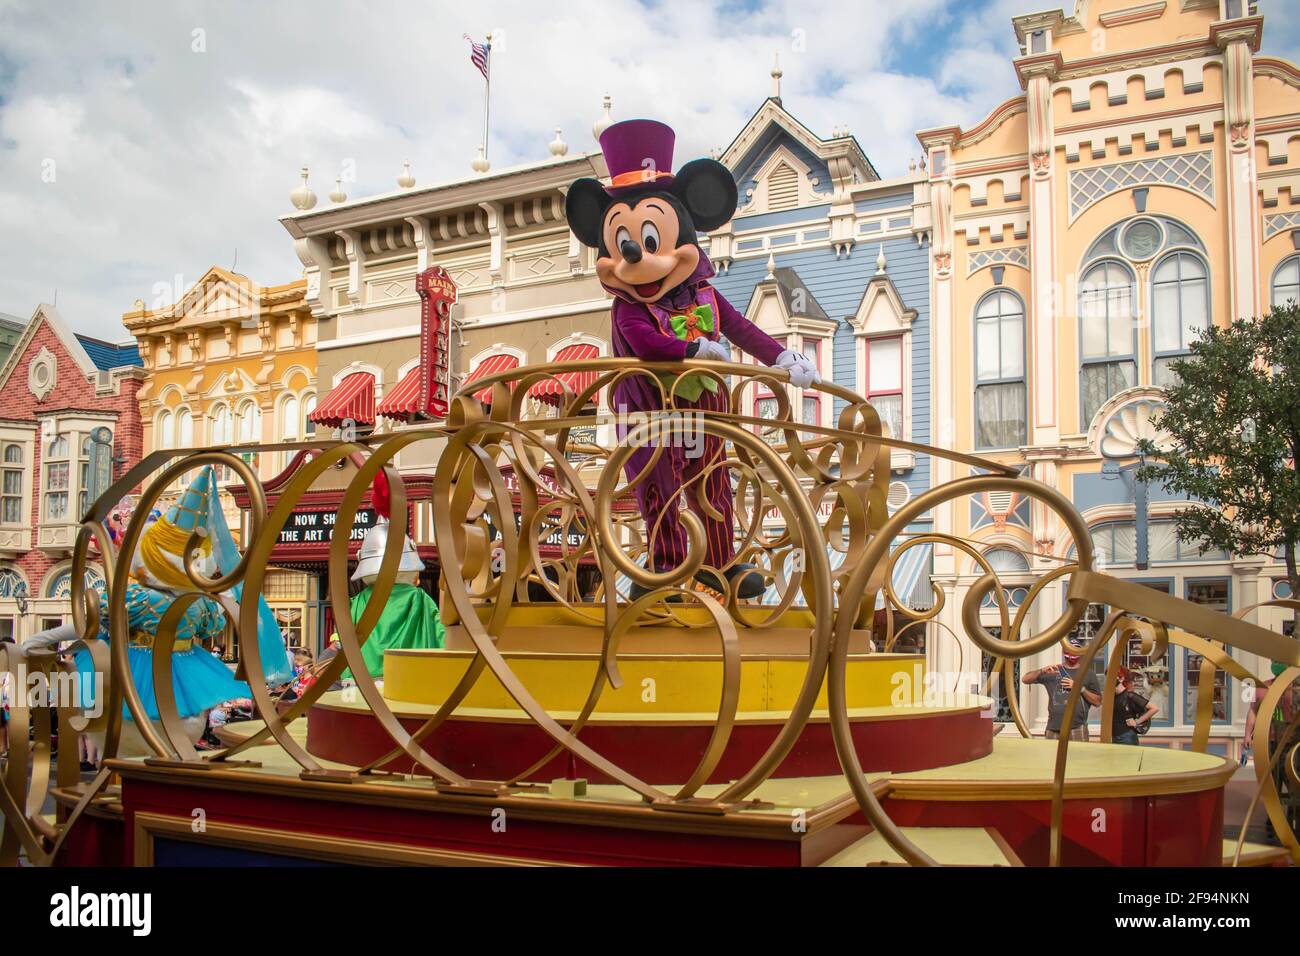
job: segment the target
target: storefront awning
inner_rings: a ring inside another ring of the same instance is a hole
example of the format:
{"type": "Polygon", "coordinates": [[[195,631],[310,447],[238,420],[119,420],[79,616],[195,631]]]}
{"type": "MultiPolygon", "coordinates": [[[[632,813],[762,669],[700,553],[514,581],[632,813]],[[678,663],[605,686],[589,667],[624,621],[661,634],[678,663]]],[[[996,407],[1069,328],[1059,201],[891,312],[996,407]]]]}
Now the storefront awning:
{"type": "MultiPolygon", "coordinates": [[[[479,364],[469,375],[465,381],[465,384],[502,372],[518,367],[520,361],[515,356],[503,353],[490,356],[479,364]]],[[[485,404],[490,403],[491,397],[491,387],[488,386],[473,393],[474,397],[485,404]]]]}
{"type": "MultiPolygon", "coordinates": [[[[563,371],[534,385],[529,391],[530,397],[558,406],[564,397],[564,385],[576,396],[593,383],[600,374],[595,371],[563,371]]],[[[593,359],[599,357],[600,352],[597,346],[587,343],[579,343],[561,348],[552,361],[556,363],[593,359]]],[[[592,399],[598,400],[598,394],[592,399]]]]}
{"type": "Polygon", "coordinates": [[[417,365],[406,373],[394,388],[385,396],[378,406],[377,414],[396,421],[407,422],[419,410],[421,366],[417,365]]]}
{"type": "Polygon", "coordinates": [[[322,399],[308,418],[315,423],[333,428],[341,428],[346,422],[371,426],[375,424],[374,376],[366,372],[355,372],[348,375],[322,399]]]}

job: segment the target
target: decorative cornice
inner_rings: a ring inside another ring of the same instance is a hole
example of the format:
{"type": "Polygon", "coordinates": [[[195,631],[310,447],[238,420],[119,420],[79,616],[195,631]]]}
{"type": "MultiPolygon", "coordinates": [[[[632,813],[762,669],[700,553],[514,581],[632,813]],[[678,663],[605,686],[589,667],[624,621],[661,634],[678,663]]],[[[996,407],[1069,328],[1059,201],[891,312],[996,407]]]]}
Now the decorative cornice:
{"type": "Polygon", "coordinates": [[[1023,90],[1027,88],[1030,79],[1037,76],[1042,76],[1054,81],[1059,75],[1065,63],[1064,58],[1060,51],[1052,51],[1048,53],[1025,56],[1016,58],[1013,63],[1023,90]]]}
{"type": "Polygon", "coordinates": [[[1103,12],[1099,15],[1098,20],[1102,27],[1109,28],[1136,23],[1159,18],[1164,12],[1167,6],[1166,0],[1159,1],[1116,11],[1103,12]]]}
{"type": "Polygon", "coordinates": [[[1218,49],[1223,50],[1232,43],[1242,41],[1248,44],[1252,52],[1259,52],[1262,35],[1263,17],[1257,16],[1212,23],[1208,36],[1218,49]]]}

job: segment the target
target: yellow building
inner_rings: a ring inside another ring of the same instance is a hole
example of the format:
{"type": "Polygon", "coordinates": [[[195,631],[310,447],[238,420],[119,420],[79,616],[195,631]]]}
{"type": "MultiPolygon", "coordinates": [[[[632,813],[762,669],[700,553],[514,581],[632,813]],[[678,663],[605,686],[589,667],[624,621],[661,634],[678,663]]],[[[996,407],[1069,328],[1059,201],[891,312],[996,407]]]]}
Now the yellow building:
{"type": "MultiPolygon", "coordinates": [[[[122,321],[136,339],[148,378],[139,394],[145,456],[158,449],[300,441],[312,437],[315,425],[308,418],[316,403],[316,322],[305,300],[306,280],[264,288],[245,276],[213,266],[173,305],[148,311],[140,300],[122,321]]],[[[297,641],[309,604],[317,599],[314,580],[290,569],[269,576],[265,593],[284,629],[297,641]]],[[[246,458],[264,480],[282,471],[291,453],[247,454],[246,458]]],[[[240,514],[229,495],[223,495],[231,528],[240,528],[240,514]]],[[[236,477],[222,468],[222,484],[234,482],[236,477]]]]}
{"type": "MultiPolygon", "coordinates": [[[[1280,559],[1234,558],[1177,542],[1170,516],[1188,503],[1152,486],[1146,535],[1140,535],[1132,465],[1136,440],[1153,436],[1171,360],[1185,353],[1198,328],[1256,314],[1300,291],[1300,69],[1260,53],[1264,22],[1244,0],[1080,0],[1069,13],[1058,10],[1014,18],[1023,53],[1013,63],[1022,88],[971,129],[935,128],[918,135],[927,152],[934,223],[932,269],[934,419],[937,442],[1013,463],[1070,498],[1090,522],[1098,553],[1111,572],[1227,611],[1269,599],[1282,575],[1280,559]]],[[[978,501],[941,507],[935,528],[970,539],[1012,583],[1045,573],[1072,555],[1073,543],[1047,509],[1014,496],[982,495],[978,501]]],[[[1193,719],[1199,658],[1179,649],[1165,665],[1131,656],[1141,690],[1161,705],[1146,743],[1185,744],[1193,719]]],[[[1235,754],[1251,697],[1219,671],[1215,685],[1216,752],[1235,754]]],[[[947,594],[947,624],[956,625],[962,598],[978,575],[973,558],[952,547],[938,547],[934,583],[947,594]]],[[[979,651],[937,640],[937,665],[969,671],[979,651]]],[[[1045,725],[1045,695],[1025,686],[1021,698],[1034,728],[1045,725]]],[[[1040,598],[1033,615],[1040,627],[1060,613],[1060,587],[1040,598]]],[[[964,468],[935,460],[936,485],[961,474],[964,468]]],[[[1060,660],[1055,651],[1023,663],[1027,670],[1060,660]]],[[[1260,624],[1281,628],[1279,611],[1253,615],[1260,624]]]]}

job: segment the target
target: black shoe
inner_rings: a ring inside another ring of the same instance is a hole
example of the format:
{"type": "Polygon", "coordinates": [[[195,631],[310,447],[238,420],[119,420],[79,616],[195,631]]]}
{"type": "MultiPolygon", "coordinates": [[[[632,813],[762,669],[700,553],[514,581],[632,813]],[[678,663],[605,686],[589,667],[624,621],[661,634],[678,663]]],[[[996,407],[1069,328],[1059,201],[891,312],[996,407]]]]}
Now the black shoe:
{"type": "Polygon", "coordinates": [[[762,575],[758,573],[753,564],[736,564],[725,571],[726,584],[719,578],[716,572],[708,568],[701,569],[695,576],[696,580],[708,587],[723,594],[728,592],[730,583],[740,580],[736,586],[738,599],[747,600],[761,596],[766,590],[766,582],[762,575]]]}
{"type": "MultiPolygon", "coordinates": [[[[645,587],[634,581],[629,585],[630,598],[634,602],[649,593],[655,589],[645,587]]],[[[679,593],[672,593],[663,597],[662,600],[667,603],[680,603],[684,600],[684,596],[679,593]]]]}

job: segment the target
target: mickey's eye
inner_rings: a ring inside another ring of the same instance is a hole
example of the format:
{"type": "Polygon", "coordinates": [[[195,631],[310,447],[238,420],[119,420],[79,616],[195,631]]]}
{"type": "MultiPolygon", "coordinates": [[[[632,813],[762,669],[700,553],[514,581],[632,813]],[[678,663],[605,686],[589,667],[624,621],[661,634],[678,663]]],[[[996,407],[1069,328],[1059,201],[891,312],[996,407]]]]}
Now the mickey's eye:
{"type": "Polygon", "coordinates": [[[660,239],[658,230],[654,223],[648,221],[643,223],[641,232],[642,244],[648,253],[655,253],[659,247],[660,239]]]}
{"type": "Polygon", "coordinates": [[[629,230],[625,227],[619,227],[615,236],[615,248],[621,250],[625,242],[629,242],[631,238],[629,230]]]}

